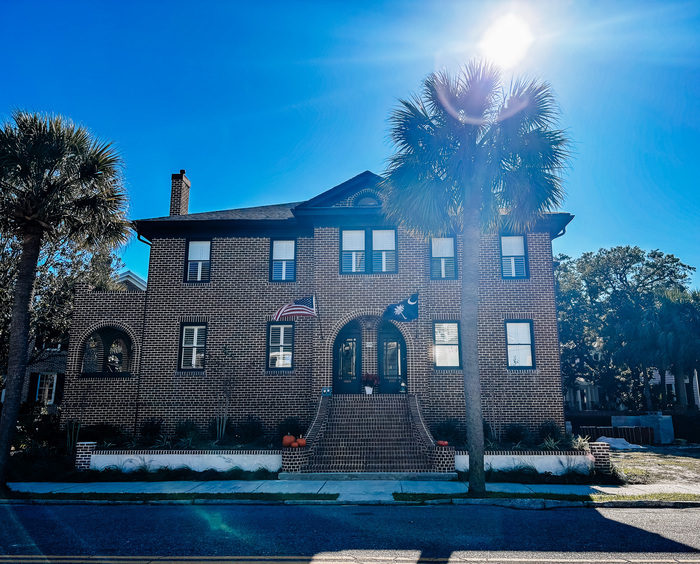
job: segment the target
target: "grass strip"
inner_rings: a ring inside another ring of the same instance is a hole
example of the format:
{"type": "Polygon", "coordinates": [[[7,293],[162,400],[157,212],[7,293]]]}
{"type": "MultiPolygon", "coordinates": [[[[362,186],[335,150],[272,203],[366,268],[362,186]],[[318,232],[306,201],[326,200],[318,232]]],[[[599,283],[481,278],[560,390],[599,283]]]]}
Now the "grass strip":
{"type": "Polygon", "coordinates": [[[520,493],[488,492],[484,495],[472,495],[467,492],[450,494],[440,493],[408,493],[394,492],[394,501],[423,502],[432,500],[451,499],[537,499],[571,501],[700,501],[700,495],[683,493],[655,493],[632,495],[588,494],[583,495],[571,494],[541,493],[520,493]]]}
{"type": "Polygon", "coordinates": [[[73,493],[67,492],[43,493],[9,491],[5,494],[7,499],[28,500],[67,500],[90,501],[169,501],[220,500],[282,501],[293,500],[336,500],[340,494],[326,493],[287,493],[253,492],[203,493],[190,492],[186,493],[127,493],[77,492],[73,493]]]}

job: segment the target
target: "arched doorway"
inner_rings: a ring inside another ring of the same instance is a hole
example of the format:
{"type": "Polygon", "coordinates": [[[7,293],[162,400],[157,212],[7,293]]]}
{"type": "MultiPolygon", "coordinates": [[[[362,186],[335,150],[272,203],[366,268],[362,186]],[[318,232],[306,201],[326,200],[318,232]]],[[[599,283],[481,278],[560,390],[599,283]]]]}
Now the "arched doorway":
{"type": "Polygon", "coordinates": [[[373,393],[394,394],[406,391],[407,363],[407,352],[405,340],[397,326],[376,316],[365,316],[351,321],[340,330],[333,344],[333,394],[352,394],[365,393],[365,386],[373,387],[373,393]]]}
{"type": "Polygon", "coordinates": [[[337,394],[354,394],[360,392],[362,375],[362,330],[360,324],[355,320],[347,324],[339,333],[335,340],[333,348],[333,391],[337,394]]]}

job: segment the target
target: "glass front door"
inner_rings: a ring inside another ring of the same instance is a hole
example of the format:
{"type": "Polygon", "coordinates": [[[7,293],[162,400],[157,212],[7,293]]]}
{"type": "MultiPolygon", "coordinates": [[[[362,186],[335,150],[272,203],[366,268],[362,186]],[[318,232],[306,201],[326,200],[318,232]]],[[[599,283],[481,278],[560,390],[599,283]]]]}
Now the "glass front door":
{"type": "Polygon", "coordinates": [[[402,382],[406,383],[406,371],[407,367],[405,342],[399,330],[392,323],[382,323],[378,329],[378,347],[377,351],[378,355],[378,372],[380,383],[379,389],[381,393],[391,394],[400,392],[402,382]]]}
{"type": "Polygon", "coordinates": [[[361,331],[359,326],[350,325],[345,327],[338,335],[335,341],[334,348],[334,368],[333,393],[338,394],[353,394],[360,393],[361,385],[361,353],[362,349],[361,342],[361,331]]]}

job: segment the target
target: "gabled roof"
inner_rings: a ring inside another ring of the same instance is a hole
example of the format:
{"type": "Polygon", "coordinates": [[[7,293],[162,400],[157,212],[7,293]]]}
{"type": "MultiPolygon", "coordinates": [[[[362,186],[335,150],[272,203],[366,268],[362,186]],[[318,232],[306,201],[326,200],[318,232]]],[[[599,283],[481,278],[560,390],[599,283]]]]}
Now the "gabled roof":
{"type": "Polygon", "coordinates": [[[127,290],[132,290],[145,291],[147,287],[147,283],[139,276],[134,273],[131,270],[127,270],[119,274],[118,281],[126,286],[127,290]]]}
{"type": "MultiPolygon", "coordinates": [[[[376,191],[382,178],[370,171],[365,171],[352,178],[306,201],[189,214],[137,220],[133,222],[136,230],[139,235],[150,239],[154,236],[180,236],[198,233],[256,233],[261,237],[263,231],[289,231],[296,230],[307,232],[312,229],[310,220],[315,217],[317,221],[330,221],[334,224],[343,217],[343,221],[369,222],[382,222],[381,206],[361,206],[337,205],[352,196],[365,190],[376,191]]],[[[549,232],[554,239],[563,234],[573,216],[567,213],[548,213],[538,220],[534,229],[549,232]]]]}
{"type": "Polygon", "coordinates": [[[376,189],[377,185],[381,182],[381,177],[369,171],[364,172],[334,187],[311,199],[298,205],[295,210],[295,216],[302,210],[312,209],[327,209],[350,195],[366,189],[376,189]]]}

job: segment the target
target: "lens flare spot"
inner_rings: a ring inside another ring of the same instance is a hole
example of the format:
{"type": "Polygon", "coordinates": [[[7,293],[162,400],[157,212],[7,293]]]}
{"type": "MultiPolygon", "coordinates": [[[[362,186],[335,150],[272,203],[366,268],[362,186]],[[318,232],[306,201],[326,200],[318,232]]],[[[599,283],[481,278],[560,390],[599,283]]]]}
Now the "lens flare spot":
{"type": "Polygon", "coordinates": [[[528,23],[517,15],[510,13],[496,20],[485,32],[479,44],[479,48],[483,56],[502,68],[507,69],[515,66],[524,59],[534,39],[532,31],[528,23]]]}

